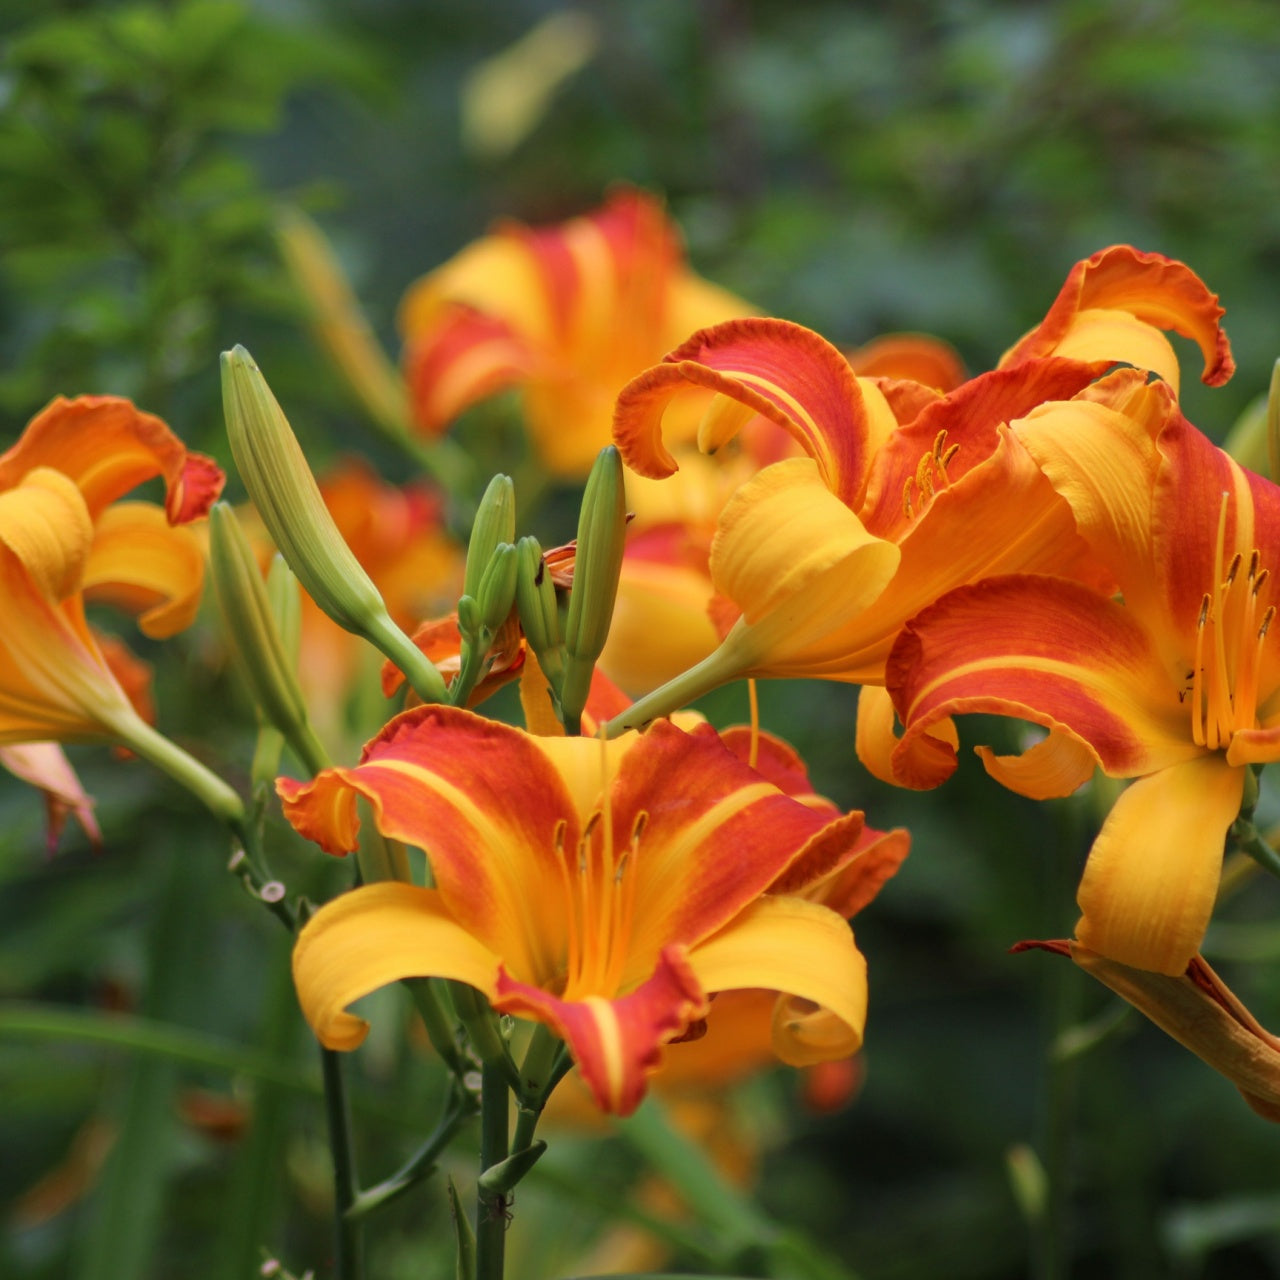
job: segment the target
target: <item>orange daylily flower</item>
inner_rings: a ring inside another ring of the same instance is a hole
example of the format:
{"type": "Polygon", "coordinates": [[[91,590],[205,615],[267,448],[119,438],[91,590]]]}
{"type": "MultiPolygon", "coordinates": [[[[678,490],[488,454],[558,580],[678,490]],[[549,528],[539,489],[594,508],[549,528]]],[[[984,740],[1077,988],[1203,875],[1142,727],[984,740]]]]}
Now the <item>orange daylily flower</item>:
{"type": "Polygon", "coordinates": [[[687,733],[668,722],[612,743],[580,738],[536,737],[456,708],[430,706],[403,713],[367,746],[358,767],[326,770],[310,782],[278,781],[287,816],[298,830],[334,854],[352,850],[358,837],[357,796],[370,800],[381,832],[427,850],[436,888],[389,881],[356,889],[322,908],[300,934],[293,961],[302,1009],[323,1044],[354,1049],[367,1027],[345,1009],[366,992],[408,976],[442,976],[473,985],[500,1011],[544,1022],[567,1042],[600,1107],[624,1115],[637,1107],[663,1048],[714,1013],[710,997],[721,990],[760,988],[782,993],[773,1018],[773,1050],[793,1066],[848,1055],[860,1045],[865,1011],[865,964],[841,915],[800,895],[816,879],[839,872],[857,853],[863,815],[830,816],[790,798],[728,752],[708,725],[687,733]]]}
{"type": "Polygon", "coordinates": [[[0,639],[0,743],[118,738],[121,726],[138,722],[133,703],[114,671],[110,648],[94,636],[85,619],[85,600],[101,600],[138,611],[141,630],[156,638],[170,635],[190,624],[199,602],[204,561],[199,541],[183,524],[204,515],[222,487],[223,475],[211,459],[188,451],[160,420],[113,396],[55,400],[33,419],[17,443],[0,456],[0,592],[6,624],[0,639]],[[163,510],[148,503],[116,501],[138,484],[157,475],[163,478],[167,495],[163,510]]]}
{"type": "MultiPolygon", "coordinates": [[[[785,431],[748,409],[734,445],[709,456],[687,447],[679,450],[679,471],[661,480],[627,474],[628,538],[609,638],[599,663],[633,698],[648,693],[711,655],[740,612],[717,595],[710,568],[710,554],[720,515],[733,493],[769,463],[802,454],[800,445],[785,431]]],[[[948,345],[926,335],[890,334],[844,354],[855,372],[895,398],[894,411],[900,417],[909,394],[916,410],[964,381],[960,359],[948,345]]]]}
{"type": "MultiPolygon", "coordinates": [[[[421,430],[436,435],[469,406],[511,386],[521,388],[526,422],[536,452],[549,470],[560,476],[585,477],[600,448],[609,443],[614,397],[623,385],[695,329],[753,311],[752,307],[688,270],[676,230],[655,197],[624,187],[593,213],[541,230],[506,221],[411,287],[401,306],[400,325],[405,341],[404,361],[414,415],[421,430]]],[[[692,435],[699,409],[687,413],[678,430],[692,435]]]]}
{"type": "Polygon", "coordinates": [[[1280,565],[1280,488],[1245,470],[1186,422],[1167,386],[1130,377],[1127,397],[1045,406],[1015,428],[1055,489],[1070,505],[1080,534],[1115,577],[1121,593],[1116,599],[1061,580],[1036,576],[1005,576],[951,593],[910,623],[896,645],[889,664],[889,688],[903,724],[903,781],[932,786],[954,768],[954,750],[935,741],[919,751],[912,744],[937,719],[968,710],[1013,716],[1048,728],[1048,737],[1020,756],[1000,758],[981,748],[984,765],[998,781],[1033,798],[1068,794],[1100,767],[1108,776],[1135,779],[1112,808],[1092,848],[1078,894],[1080,945],[1124,965],[1170,975],[1182,974],[1198,950],[1216,897],[1226,833],[1239,812],[1248,767],[1280,759],[1280,631],[1272,625],[1276,598],[1272,567],[1280,565]]]}
{"type": "MultiPolygon", "coordinates": [[[[1231,370],[1215,298],[1184,265],[1120,246],[1097,255],[1072,274],[1126,281],[1095,297],[1083,289],[1077,330],[1056,320],[1058,300],[1032,356],[1021,343],[999,367],[942,396],[916,383],[881,383],[856,376],[845,357],[815,333],[779,320],[742,319],[701,332],[622,390],[614,433],[626,463],[647,477],[670,476],[679,464],[662,440],[666,407],[690,385],[716,391],[739,412],[717,409],[704,423],[698,442],[707,449],[723,446],[752,412],[788,432],[805,454],[767,467],[735,493],[721,515],[710,558],[712,582],[741,615],[708,661],[641,703],[623,723],[631,725],[738,675],[811,676],[881,686],[889,650],[901,625],[938,596],[965,582],[1004,572],[1050,572],[1109,587],[1069,512],[1008,425],[1047,401],[1091,398],[1095,381],[1116,362],[1139,363],[1166,341],[1155,324],[1194,334],[1206,351],[1206,380],[1221,381],[1231,370]],[[1088,361],[1063,357],[1053,343],[1057,334],[1090,334],[1088,361]],[[1104,359],[1092,340],[1102,333],[1112,338],[1104,359]]],[[[877,745],[890,736],[892,712],[886,697],[864,689],[859,720],[860,755],[880,774],[877,745]]]]}

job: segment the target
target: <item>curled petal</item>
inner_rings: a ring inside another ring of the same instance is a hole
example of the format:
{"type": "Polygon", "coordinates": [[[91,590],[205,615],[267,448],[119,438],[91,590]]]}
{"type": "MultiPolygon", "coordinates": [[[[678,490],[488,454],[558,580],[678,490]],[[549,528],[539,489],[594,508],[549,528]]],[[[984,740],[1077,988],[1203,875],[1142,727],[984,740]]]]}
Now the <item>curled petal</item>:
{"type": "Polygon", "coordinates": [[[1001,367],[1052,354],[1127,363],[1157,372],[1177,391],[1179,370],[1171,349],[1158,331],[1171,330],[1197,342],[1204,359],[1203,383],[1215,387],[1230,379],[1235,367],[1227,337],[1219,322],[1224,312],[1215,296],[1186,265],[1156,253],[1144,253],[1124,244],[1097,252],[1074,266],[1043,321],[1004,355],[1001,367]]]}
{"type": "Polygon", "coordinates": [[[872,776],[892,785],[908,786],[919,785],[911,780],[931,776],[940,753],[943,760],[953,760],[959,744],[958,731],[949,716],[931,725],[929,731],[904,748],[895,727],[895,716],[892,699],[887,689],[879,686],[865,685],[860,688],[855,736],[855,750],[859,760],[872,776]]]}
{"type": "Polygon", "coordinates": [[[1078,902],[1084,914],[1075,930],[1082,946],[1131,967],[1172,975],[1182,974],[1200,947],[1216,896],[1227,829],[1239,813],[1245,770],[1228,765],[1220,755],[1214,754],[1168,767],[1134,782],[1117,800],[1092,848],[1078,892],[1078,902]]]}
{"type": "MultiPolygon", "coordinates": [[[[988,579],[952,592],[907,624],[888,659],[886,683],[905,729],[894,763],[900,769],[915,741],[945,716],[976,712],[1011,716],[1067,733],[1090,748],[1106,772],[1113,776],[1137,776],[1202,754],[1191,740],[1179,690],[1144,629],[1120,603],[1064,579],[1015,575],[988,579]]],[[[955,766],[942,758],[937,773],[915,779],[914,785],[937,785],[955,766]]]]}
{"type": "Polygon", "coordinates": [[[442,977],[464,982],[490,997],[495,993],[499,959],[450,916],[437,891],[392,881],[363,886],[325,904],[301,930],[293,952],[293,975],[304,1017],[327,1048],[345,1050],[356,1048],[366,1035],[369,1024],[345,1010],[358,999],[390,983],[409,977],[442,977]]]}
{"type": "Polygon", "coordinates": [[[206,514],[221,491],[225,476],[212,459],[189,451],[158,417],[138,411],[128,400],[106,396],[84,396],[73,400],[57,397],[32,420],[17,443],[0,457],[0,490],[14,488],[31,469],[44,466],[56,469],[71,478],[80,488],[91,515],[95,518],[111,503],[148,479],[161,476],[167,489],[165,507],[170,522],[179,525],[206,514]]]}
{"type": "Polygon", "coordinates": [[[675,472],[678,463],[662,442],[662,419],[668,403],[690,385],[714,391],[742,404],[788,431],[815,461],[828,490],[847,505],[853,506],[863,489],[871,439],[881,426],[873,424],[861,385],[841,353],[814,332],[782,320],[745,318],[700,331],[666,357],[666,361],[635,378],[618,394],[613,435],[626,463],[643,476],[661,477],[675,472]]]}
{"type": "MultiPolygon", "coordinates": [[[[794,897],[780,896],[761,898],[727,927],[689,952],[692,970],[708,992],[755,988],[770,990],[810,1003],[807,1012],[826,1011],[819,1023],[792,1016],[774,1020],[774,1051],[789,1065],[806,1065],[829,1058],[848,1056],[860,1047],[866,1012],[865,962],[844,919],[828,908],[794,897]]],[[[791,1015],[800,1011],[792,1004],[791,1015]]]]}
{"type": "Polygon", "coordinates": [[[200,539],[187,527],[170,525],[162,509],[146,503],[116,503],[103,512],[97,523],[92,550],[84,572],[83,585],[87,599],[108,602],[138,614],[141,631],[154,638],[164,638],[188,627],[197,615],[203,584],[204,554],[200,539]]]}
{"type": "Polygon", "coordinates": [[[1095,755],[1089,747],[1067,731],[1051,730],[1044,738],[1016,756],[999,756],[983,745],[975,748],[990,776],[1011,790],[1034,799],[1047,799],[1069,795],[1092,776],[1097,766],[1095,755]]]}

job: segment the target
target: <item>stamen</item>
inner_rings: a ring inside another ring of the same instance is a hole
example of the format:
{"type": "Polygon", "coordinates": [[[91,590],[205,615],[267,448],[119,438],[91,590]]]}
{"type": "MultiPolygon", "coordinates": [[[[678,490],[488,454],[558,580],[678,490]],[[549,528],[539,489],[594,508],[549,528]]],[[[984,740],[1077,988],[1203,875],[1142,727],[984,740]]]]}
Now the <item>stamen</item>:
{"type": "Polygon", "coordinates": [[[911,492],[914,481],[913,477],[908,477],[903,485],[902,504],[904,515],[909,520],[913,519],[914,513],[913,504],[911,498],[911,492]]]}
{"type": "Polygon", "coordinates": [[[1276,607],[1263,599],[1262,592],[1269,587],[1270,570],[1261,567],[1261,553],[1256,547],[1247,553],[1235,551],[1226,564],[1230,493],[1222,493],[1213,561],[1211,591],[1203,596],[1196,625],[1195,656],[1190,689],[1192,739],[1198,745],[1214,751],[1228,747],[1235,733],[1253,728],[1257,722],[1259,692],[1265,644],[1276,607]]]}
{"type": "Polygon", "coordinates": [[[754,677],[747,680],[748,688],[749,709],[750,719],[750,742],[748,764],[754,770],[757,766],[759,751],[759,712],[757,683],[754,677]]]}

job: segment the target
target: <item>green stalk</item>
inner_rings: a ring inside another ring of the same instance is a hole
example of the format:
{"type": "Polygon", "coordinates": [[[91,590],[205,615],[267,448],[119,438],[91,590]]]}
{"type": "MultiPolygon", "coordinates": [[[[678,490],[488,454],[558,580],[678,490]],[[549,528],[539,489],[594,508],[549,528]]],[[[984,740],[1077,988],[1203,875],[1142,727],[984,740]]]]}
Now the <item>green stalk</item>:
{"type": "Polygon", "coordinates": [[[391,1202],[433,1173],[441,1152],[448,1146],[461,1124],[474,1114],[475,1106],[473,1097],[455,1086],[444,1111],[435,1129],[422,1145],[397,1171],[381,1182],[359,1193],[347,1209],[346,1216],[351,1219],[358,1219],[391,1202]]]}
{"type": "Polygon", "coordinates": [[[224,781],[174,743],[135,715],[121,716],[109,726],[116,738],[133,752],[160,769],[193,794],[222,822],[239,834],[245,826],[245,808],[240,796],[224,781]]]}
{"type": "MultiPolygon", "coordinates": [[[[485,1063],[482,1068],[481,1103],[481,1138],[480,1169],[482,1174],[508,1157],[508,1134],[509,1090],[506,1075],[497,1063],[485,1063]]],[[[504,1192],[488,1193],[477,1187],[476,1255],[476,1280],[502,1280],[504,1273],[504,1254],[507,1223],[507,1200],[504,1192]]]]}
{"type": "Polygon", "coordinates": [[[364,1274],[362,1241],[363,1231],[358,1216],[350,1216],[350,1210],[358,1198],[359,1190],[352,1146],[351,1129],[339,1051],[320,1047],[325,1092],[325,1106],[334,1177],[335,1280],[361,1280],[364,1274]]]}

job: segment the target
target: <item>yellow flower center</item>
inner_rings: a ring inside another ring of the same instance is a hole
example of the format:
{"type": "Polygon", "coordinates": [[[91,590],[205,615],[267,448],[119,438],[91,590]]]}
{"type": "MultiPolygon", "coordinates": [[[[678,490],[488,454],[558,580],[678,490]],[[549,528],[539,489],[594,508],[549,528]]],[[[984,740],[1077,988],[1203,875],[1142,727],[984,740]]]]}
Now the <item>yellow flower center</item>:
{"type": "Polygon", "coordinates": [[[602,804],[590,814],[574,851],[564,848],[565,824],[557,830],[557,855],[563,878],[568,929],[564,1000],[617,995],[630,953],[635,900],[635,864],[639,843],[649,816],[644,810],[636,816],[626,845],[619,850],[615,838],[607,761],[603,737],[601,741],[602,804]]]}
{"type": "Polygon", "coordinates": [[[942,429],[938,434],[931,449],[922,456],[914,474],[905,481],[903,489],[903,511],[909,521],[926,509],[936,492],[948,486],[949,482],[947,467],[959,451],[960,444],[946,446],[946,429],[942,429]]]}
{"type": "Polygon", "coordinates": [[[1229,495],[1224,494],[1220,511],[1214,565],[1214,589],[1203,596],[1198,621],[1190,697],[1192,737],[1195,743],[1210,750],[1226,749],[1236,731],[1253,728],[1256,724],[1259,681],[1265,639],[1276,612],[1275,604],[1262,605],[1261,600],[1269,586],[1270,570],[1260,568],[1260,553],[1255,548],[1247,558],[1237,552],[1225,568],[1225,534],[1229,495]]]}

